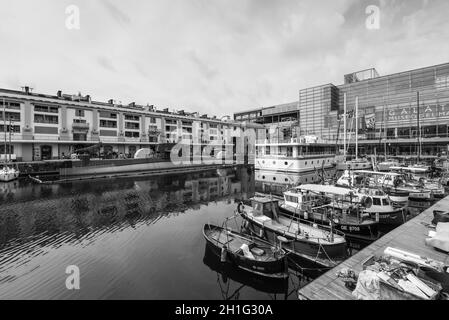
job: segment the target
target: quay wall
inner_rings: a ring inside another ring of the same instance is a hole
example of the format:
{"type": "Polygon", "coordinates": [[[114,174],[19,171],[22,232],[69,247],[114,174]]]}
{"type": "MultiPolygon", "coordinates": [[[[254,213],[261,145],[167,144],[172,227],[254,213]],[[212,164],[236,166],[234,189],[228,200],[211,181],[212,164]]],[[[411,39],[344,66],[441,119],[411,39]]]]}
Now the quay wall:
{"type": "Polygon", "coordinates": [[[314,300],[354,300],[355,298],[350,290],[346,288],[343,281],[337,277],[337,272],[343,268],[350,268],[357,274],[363,270],[362,264],[373,255],[381,255],[386,247],[392,247],[414,253],[418,255],[439,261],[449,265],[449,255],[426,245],[425,240],[430,230],[427,226],[432,222],[434,210],[449,211],[449,196],[438,202],[415,217],[385,235],[343,262],[339,265],[322,275],[299,290],[298,295],[299,299],[314,300]]]}

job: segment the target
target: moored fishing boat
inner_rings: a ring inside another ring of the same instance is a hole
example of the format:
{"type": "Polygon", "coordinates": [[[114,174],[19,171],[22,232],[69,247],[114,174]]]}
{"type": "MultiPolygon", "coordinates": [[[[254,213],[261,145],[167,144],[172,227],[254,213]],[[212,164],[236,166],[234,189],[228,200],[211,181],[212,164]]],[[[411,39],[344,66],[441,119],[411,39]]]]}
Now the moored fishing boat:
{"type": "Polygon", "coordinates": [[[390,172],[381,172],[361,170],[351,172],[347,170],[337,181],[337,186],[356,188],[361,187],[381,188],[390,198],[393,202],[400,203],[405,203],[409,200],[430,200],[432,197],[431,191],[416,184],[408,183],[405,181],[401,174],[390,172]]]}
{"type": "Polygon", "coordinates": [[[335,229],[341,231],[348,237],[356,239],[371,241],[375,240],[379,237],[378,226],[378,222],[375,216],[371,217],[365,210],[370,207],[370,203],[365,200],[370,198],[358,197],[352,190],[328,185],[307,185],[302,185],[284,192],[284,201],[279,203],[280,211],[289,216],[297,216],[303,219],[328,227],[332,218],[335,229]]]}
{"type": "Polygon", "coordinates": [[[255,237],[237,232],[227,228],[206,224],[203,229],[203,234],[209,246],[216,255],[220,256],[223,262],[227,261],[239,268],[248,272],[261,276],[273,278],[288,278],[288,264],[286,258],[286,252],[282,249],[255,237]]]}
{"type": "Polygon", "coordinates": [[[376,217],[380,224],[391,225],[398,225],[403,224],[406,220],[406,206],[396,204],[391,202],[389,197],[383,190],[370,188],[360,188],[355,190],[355,193],[360,196],[368,197],[370,198],[371,206],[365,209],[366,214],[367,212],[372,217],[376,217]]]}
{"type": "Polygon", "coordinates": [[[5,182],[9,182],[14,180],[18,178],[19,176],[19,171],[14,168],[4,165],[0,170],[0,181],[5,182]]]}
{"type": "Polygon", "coordinates": [[[320,228],[312,223],[298,218],[290,218],[279,214],[279,201],[264,197],[255,197],[251,199],[251,206],[246,206],[242,203],[239,204],[238,211],[245,220],[244,226],[252,233],[273,243],[277,243],[278,239],[283,239],[283,248],[290,253],[292,258],[301,260],[304,259],[315,265],[329,268],[335,266],[347,257],[347,245],[344,234],[334,229],[332,225],[334,221],[330,220],[331,226],[327,228],[320,228]]]}
{"type": "Polygon", "coordinates": [[[390,171],[400,174],[401,177],[405,182],[407,184],[414,187],[423,188],[430,191],[430,196],[434,198],[441,198],[445,196],[445,190],[442,184],[440,179],[428,179],[431,172],[430,168],[423,166],[410,166],[408,167],[392,167],[390,171]]]}

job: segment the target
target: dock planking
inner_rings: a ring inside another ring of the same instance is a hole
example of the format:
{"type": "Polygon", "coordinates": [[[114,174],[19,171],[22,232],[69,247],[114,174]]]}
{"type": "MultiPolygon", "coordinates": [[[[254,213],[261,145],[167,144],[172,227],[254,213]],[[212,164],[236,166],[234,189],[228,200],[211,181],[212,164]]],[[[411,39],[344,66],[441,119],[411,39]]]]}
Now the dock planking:
{"type": "Polygon", "coordinates": [[[424,244],[430,230],[427,225],[431,223],[434,210],[449,210],[449,195],[404,224],[398,227],[363,249],[334,268],[327,272],[299,290],[298,294],[300,299],[317,300],[355,300],[350,289],[346,288],[342,279],[337,277],[338,271],[345,267],[354,270],[357,274],[363,270],[362,265],[364,261],[373,255],[380,255],[388,247],[392,247],[404,250],[449,264],[449,255],[424,244]]]}

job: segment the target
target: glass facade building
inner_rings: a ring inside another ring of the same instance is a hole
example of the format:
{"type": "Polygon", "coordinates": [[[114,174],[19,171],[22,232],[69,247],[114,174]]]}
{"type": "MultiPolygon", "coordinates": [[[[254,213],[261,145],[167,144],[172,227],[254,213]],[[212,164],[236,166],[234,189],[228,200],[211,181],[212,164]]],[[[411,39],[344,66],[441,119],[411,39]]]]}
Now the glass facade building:
{"type": "MultiPolygon", "coordinates": [[[[300,90],[297,105],[297,109],[299,116],[299,130],[301,135],[315,135],[330,142],[343,143],[344,127],[343,123],[344,105],[344,98],[346,95],[347,119],[347,140],[349,144],[349,152],[354,153],[356,126],[358,130],[359,154],[384,153],[385,149],[389,155],[399,156],[404,155],[416,154],[420,144],[423,156],[435,156],[439,154],[447,154],[449,142],[449,63],[437,65],[384,76],[380,76],[375,69],[370,69],[352,73],[344,76],[344,84],[340,85],[329,84],[300,90]],[[358,98],[358,111],[356,115],[355,107],[358,98]]],[[[270,107],[273,119],[283,112],[276,113],[277,107],[270,107]]],[[[262,115],[265,109],[261,108],[262,115]]]]}

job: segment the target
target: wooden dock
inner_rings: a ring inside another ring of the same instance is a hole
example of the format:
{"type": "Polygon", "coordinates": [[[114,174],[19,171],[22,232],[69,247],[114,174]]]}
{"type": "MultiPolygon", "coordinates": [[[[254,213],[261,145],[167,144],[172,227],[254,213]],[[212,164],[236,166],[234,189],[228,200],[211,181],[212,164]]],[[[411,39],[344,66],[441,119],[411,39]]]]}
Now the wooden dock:
{"type": "Polygon", "coordinates": [[[382,254],[386,247],[392,247],[410,252],[449,264],[449,255],[436,250],[432,247],[426,245],[425,240],[430,230],[427,225],[433,220],[433,210],[449,210],[449,196],[448,196],[420,214],[385,235],[381,238],[357,253],[339,265],[308,284],[299,290],[298,295],[300,299],[315,300],[355,300],[350,289],[346,288],[342,279],[337,277],[338,271],[345,267],[354,270],[357,274],[363,270],[362,265],[371,255],[382,254]]]}

